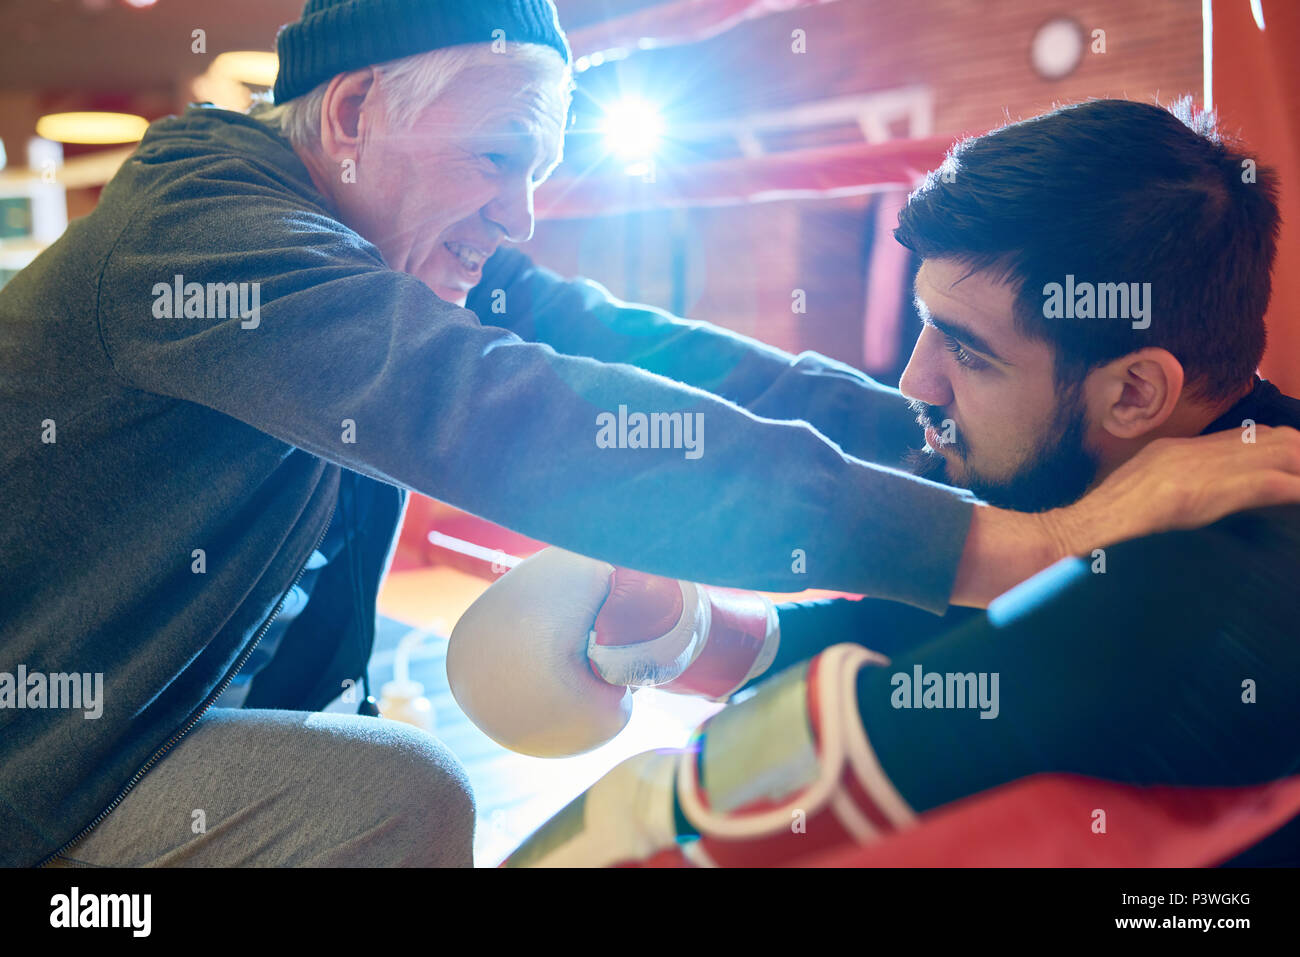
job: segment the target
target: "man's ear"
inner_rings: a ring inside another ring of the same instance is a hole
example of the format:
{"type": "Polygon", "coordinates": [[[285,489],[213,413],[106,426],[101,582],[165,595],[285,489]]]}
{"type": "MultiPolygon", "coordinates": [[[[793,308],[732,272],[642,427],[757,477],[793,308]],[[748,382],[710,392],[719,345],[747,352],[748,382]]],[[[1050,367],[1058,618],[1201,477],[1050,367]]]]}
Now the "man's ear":
{"type": "Polygon", "coordinates": [[[1140,439],[1159,428],[1168,420],[1181,398],[1184,384],[1184,371],[1179,361],[1167,350],[1151,347],[1128,354],[1093,370],[1088,379],[1089,403],[1094,424],[1117,439],[1140,439]]]}
{"type": "Polygon", "coordinates": [[[335,165],[341,164],[347,159],[357,162],[362,140],[362,111],[374,83],[374,70],[368,67],[335,76],[327,86],[321,107],[321,150],[325,158],[335,165]]]}

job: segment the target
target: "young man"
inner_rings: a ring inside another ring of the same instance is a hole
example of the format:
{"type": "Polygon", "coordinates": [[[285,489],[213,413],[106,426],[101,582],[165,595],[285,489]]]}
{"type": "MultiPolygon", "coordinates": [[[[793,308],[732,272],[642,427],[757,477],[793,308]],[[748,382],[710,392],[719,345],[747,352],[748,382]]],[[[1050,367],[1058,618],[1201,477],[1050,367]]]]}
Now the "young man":
{"type": "MultiPolygon", "coordinates": [[[[811,816],[817,777],[828,768],[824,736],[839,725],[853,769],[852,799],[868,832],[909,824],[915,814],[1037,772],[1071,772],[1134,784],[1245,786],[1282,778],[1300,767],[1300,588],[1300,507],[1241,510],[1208,528],[1142,537],[1059,564],[996,600],[986,613],[952,609],[943,619],[876,599],[767,606],[624,571],[550,556],[558,575],[596,596],[594,625],[544,630],[544,643],[575,641],[607,684],[647,683],[721,698],[816,655],[821,662],[818,694],[806,665],[784,673],[704,727],[699,753],[669,770],[667,756],[614,772],[590,793],[586,823],[618,833],[619,775],[662,790],[658,816],[622,815],[655,823],[629,843],[601,831],[602,851],[543,832],[521,852],[520,861],[556,861],[661,848],[666,833],[728,832],[723,812],[800,803],[811,816]],[[880,654],[818,653],[848,641],[880,654]],[[677,792],[677,819],[663,816],[677,792]]],[[[917,413],[927,445],[910,459],[919,470],[1009,507],[1039,511],[1070,503],[1104,480],[1129,482],[1142,473],[1137,451],[1155,442],[1186,450],[1189,471],[1253,442],[1260,425],[1300,427],[1300,404],[1257,377],[1278,218],[1272,174],[1242,178],[1243,155],[1219,142],[1210,117],[1105,99],[1061,109],[963,143],[909,200],[895,236],[923,258],[914,288],[924,327],[899,385],[917,413]]],[[[484,597],[509,617],[512,587],[508,576],[484,597]]],[[[457,635],[469,643],[489,620],[473,609],[457,635]]],[[[544,593],[565,600],[557,580],[544,593]]]]}

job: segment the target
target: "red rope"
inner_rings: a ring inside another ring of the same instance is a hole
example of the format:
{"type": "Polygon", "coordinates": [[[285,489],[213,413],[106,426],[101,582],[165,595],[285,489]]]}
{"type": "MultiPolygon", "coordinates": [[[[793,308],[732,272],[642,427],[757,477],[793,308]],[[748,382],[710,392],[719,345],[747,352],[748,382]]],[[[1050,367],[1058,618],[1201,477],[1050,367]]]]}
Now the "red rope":
{"type": "Polygon", "coordinates": [[[944,136],[918,140],[903,140],[878,144],[855,144],[787,152],[755,158],[734,158],[675,169],[659,166],[652,183],[629,175],[564,177],[548,182],[535,197],[538,218],[582,218],[655,208],[736,204],[814,196],[854,195],[881,189],[914,185],[927,171],[940,165],[954,138],[944,136]]]}

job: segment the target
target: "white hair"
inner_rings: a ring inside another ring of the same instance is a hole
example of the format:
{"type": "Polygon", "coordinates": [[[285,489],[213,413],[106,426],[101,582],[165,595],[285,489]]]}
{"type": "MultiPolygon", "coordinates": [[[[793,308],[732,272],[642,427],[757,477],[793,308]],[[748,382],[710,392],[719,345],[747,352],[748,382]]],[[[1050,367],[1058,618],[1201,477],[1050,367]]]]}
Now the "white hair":
{"type": "MultiPolygon", "coordinates": [[[[396,129],[409,130],[421,112],[433,103],[462,72],[475,67],[500,65],[503,59],[512,64],[534,65],[555,74],[554,86],[549,89],[558,96],[567,115],[575,83],[571,69],[554,48],[540,44],[510,42],[503,53],[495,52],[491,43],[463,44],[420,53],[374,65],[383,87],[390,111],[389,118],[396,129]]],[[[331,78],[308,92],[277,106],[265,101],[253,106],[249,115],[279,131],[298,150],[314,150],[320,143],[320,123],[323,100],[331,78]]]]}

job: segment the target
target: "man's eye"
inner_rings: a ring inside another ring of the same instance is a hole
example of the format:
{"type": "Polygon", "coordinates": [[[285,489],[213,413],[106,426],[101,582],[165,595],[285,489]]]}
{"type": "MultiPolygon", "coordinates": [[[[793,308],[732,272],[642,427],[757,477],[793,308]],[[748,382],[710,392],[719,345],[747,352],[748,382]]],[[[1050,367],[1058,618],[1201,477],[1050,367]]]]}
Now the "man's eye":
{"type": "Polygon", "coordinates": [[[964,348],[959,341],[948,335],[944,335],[944,347],[955,356],[959,364],[972,369],[982,369],[986,364],[983,360],[977,357],[964,348]]]}

